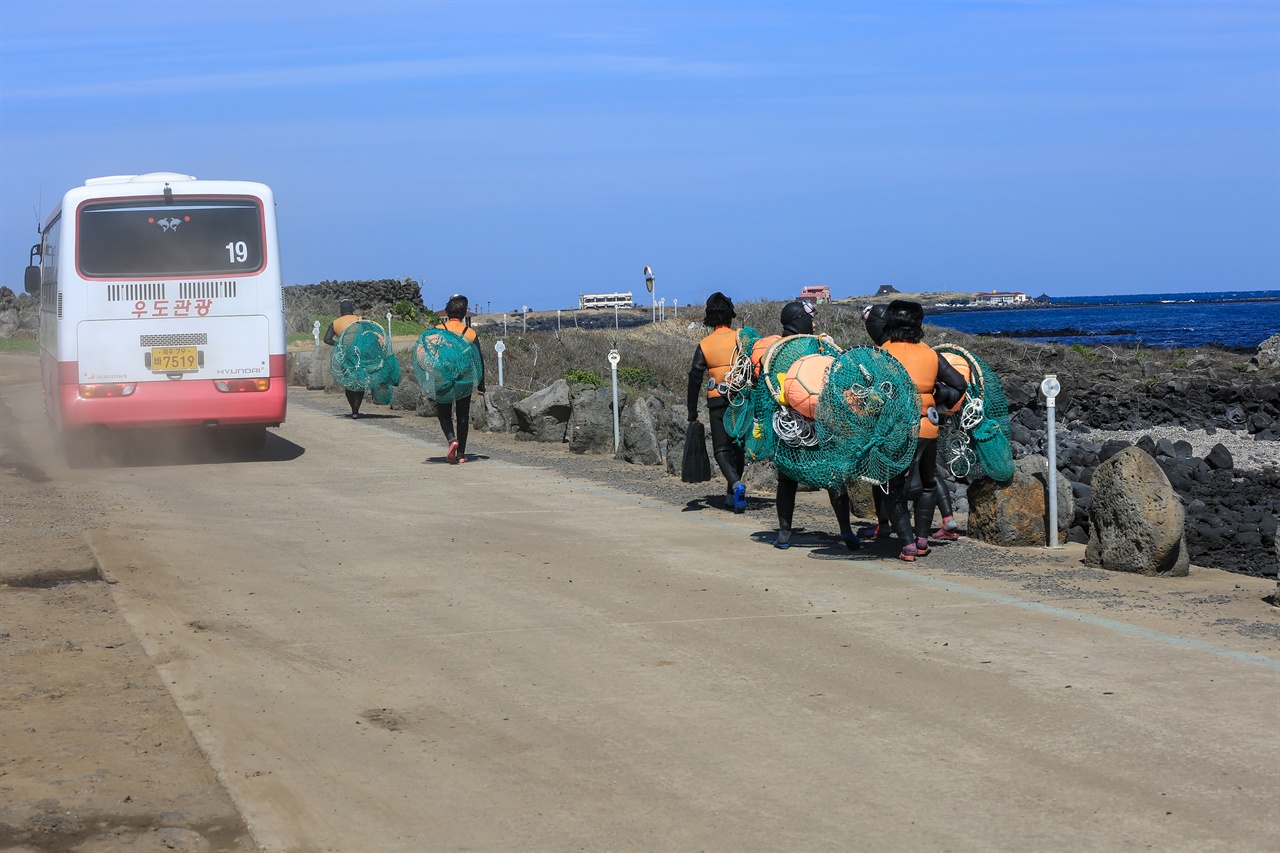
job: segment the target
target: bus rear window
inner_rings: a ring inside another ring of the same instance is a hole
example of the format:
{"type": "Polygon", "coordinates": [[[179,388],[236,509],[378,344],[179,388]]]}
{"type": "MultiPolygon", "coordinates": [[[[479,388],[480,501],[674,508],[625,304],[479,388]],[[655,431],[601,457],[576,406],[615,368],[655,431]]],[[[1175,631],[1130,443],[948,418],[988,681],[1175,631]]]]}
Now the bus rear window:
{"type": "Polygon", "coordinates": [[[223,198],[201,199],[177,198],[168,206],[160,199],[91,202],[80,208],[77,232],[77,259],[80,273],[85,277],[173,277],[180,276],[241,274],[257,272],[263,265],[263,219],[259,204],[255,199],[223,198]]]}

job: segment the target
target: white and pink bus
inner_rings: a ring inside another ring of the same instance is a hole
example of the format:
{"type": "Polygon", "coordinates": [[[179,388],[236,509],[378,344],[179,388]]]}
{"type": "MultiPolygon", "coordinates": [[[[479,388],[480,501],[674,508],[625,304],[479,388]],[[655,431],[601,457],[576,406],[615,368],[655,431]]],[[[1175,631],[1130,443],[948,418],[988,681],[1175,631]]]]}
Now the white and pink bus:
{"type": "Polygon", "coordinates": [[[47,220],[26,272],[25,290],[40,297],[40,363],[46,411],[67,437],[112,430],[181,426],[215,427],[255,447],[263,444],[266,428],[283,423],[286,409],[284,306],[273,194],[267,186],[253,182],[202,180],[173,172],[96,178],[67,192],[47,220]]]}

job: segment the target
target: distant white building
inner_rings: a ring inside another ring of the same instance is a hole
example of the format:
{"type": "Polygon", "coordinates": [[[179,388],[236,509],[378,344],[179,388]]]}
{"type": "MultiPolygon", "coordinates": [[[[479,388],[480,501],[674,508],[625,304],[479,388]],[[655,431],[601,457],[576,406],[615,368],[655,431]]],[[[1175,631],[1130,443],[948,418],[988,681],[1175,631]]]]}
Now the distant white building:
{"type": "Polygon", "coordinates": [[[592,308],[631,307],[633,300],[633,292],[618,292],[614,293],[592,294],[583,294],[579,296],[579,309],[592,308]]]}
{"type": "Polygon", "coordinates": [[[990,293],[980,293],[975,296],[974,301],[976,304],[989,306],[998,305],[1012,305],[1025,303],[1029,301],[1027,295],[1022,292],[1003,292],[993,291],[990,293]]]}

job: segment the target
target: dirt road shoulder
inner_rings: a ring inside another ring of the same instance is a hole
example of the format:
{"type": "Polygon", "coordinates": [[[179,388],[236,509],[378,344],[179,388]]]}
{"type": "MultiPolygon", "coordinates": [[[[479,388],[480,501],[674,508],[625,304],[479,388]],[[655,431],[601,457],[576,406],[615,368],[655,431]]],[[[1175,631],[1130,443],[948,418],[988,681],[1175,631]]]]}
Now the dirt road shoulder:
{"type": "Polygon", "coordinates": [[[83,534],[97,521],[104,498],[81,486],[54,450],[39,407],[39,393],[14,393],[21,385],[38,383],[35,357],[5,355],[0,368],[0,621],[0,830],[0,851],[84,851],[90,853],[165,851],[250,851],[256,849],[241,817],[205,759],[150,660],[115,605],[106,583],[101,580],[83,534]]]}

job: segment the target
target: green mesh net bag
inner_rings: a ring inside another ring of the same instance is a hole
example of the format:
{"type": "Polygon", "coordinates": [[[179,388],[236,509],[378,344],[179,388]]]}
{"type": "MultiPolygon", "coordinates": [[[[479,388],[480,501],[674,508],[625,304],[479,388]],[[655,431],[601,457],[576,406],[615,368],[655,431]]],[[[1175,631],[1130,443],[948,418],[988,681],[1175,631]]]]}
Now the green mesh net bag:
{"type": "Polygon", "coordinates": [[[783,338],[772,345],[763,358],[758,382],[732,397],[725,425],[743,445],[749,460],[769,459],[782,475],[815,488],[838,488],[855,479],[882,484],[908,467],[913,456],[919,429],[920,397],[903,365],[879,348],[863,347],[843,352],[828,339],[807,335],[783,338]],[[833,358],[825,373],[812,421],[779,402],[788,370],[802,358],[817,355],[833,358]]]}
{"type": "Polygon", "coordinates": [[[934,348],[938,352],[958,356],[964,359],[970,370],[969,387],[959,411],[946,417],[939,426],[938,461],[956,479],[987,477],[1002,483],[1011,479],[1015,470],[1009,438],[1011,425],[1007,399],[998,378],[991,367],[965,348],[952,344],[941,344],[934,348]]]}
{"type": "Polygon", "coordinates": [[[748,389],[741,397],[741,403],[737,397],[732,400],[730,408],[726,413],[726,429],[730,424],[731,416],[735,427],[741,426],[739,433],[730,433],[743,448],[746,458],[751,461],[771,460],[776,444],[776,438],[772,423],[774,415],[782,408],[771,396],[763,384],[748,389]]]}
{"type": "Polygon", "coordinates": [[[820,354],[832,355],[840,351],[830,340],[811,335],[780,338],[769,347],[761,360],[760,376],[756,377],[756,366],[751,357],[761,337],[753,328],[748,327],[740,332],[730,372],[725,384],[729,387],[729,406],[725,416],[726,431],[744,448],[746,458],[751,461],[771,460],[776,464],[775,453],[779,443],[774,419],[786,410],[778,399],[779,382],[775,376],[771,382],[767,374],[770,369],[784,373],[800,356],[820,354]]]}
{"type": "Polygon", "coordinates": [[[748,435],[751,431],[754,415],[754,401],[752,393],[755,385],[755,371],[751,356],[756,342],[760,340],[760,334],[752,327],[744,327],[737,332],[737,343],[731,357],[731,366],[724,383],[726,387],[729,404],[724,417],[724,424],[727,432],[739,444],[744,446],[748,435]]]}
{"type": "MultiPolygon", "coordinates": [[[[844,462],[821,445],[813,421],[779,402],[785,385],[783,378],[796,363],[807,356],[823,356],[837,360],[842,350],[830,339],[813,335],[797,335],[783,338],[771,345],[762,359],[760,374],[755,391],[756,403],[751,435],[748,440],[747,453],[755,458],[769,458],[780,473],[798,482],[817,488],[839,488],[845,484],[844,462]]],[[[820,394],[820,388],[811,388],[812,393],[820,394]]]]}
{"type": "Polygon", "coordinates": [[[345,389],[355,391],[364,390],[369,392],[376,403],[386,405],[391,401],[392,389],[401,382],[401,366],[389,349],[387,331],[377,323],[366,320],[357,320],[347,327],[336,339],[331,355],[331,372],[336,383],[345,389]]]}
{"type": "Polygon", "coordinates": [[[858,347],[842,353],[831,366],[817,406],[815,424],[819,447],[832,461],[827,464],[840,473],[844,482],[858,480],[879,484],[885,483],[910,466],[919,432],[921,398],[909,374],[899,361],[878,347],[858,347]]]}
{"type": "Polygon", "coordinates": [[[480,354],[476,345],[450,330],[437,328],[424,331],[417,340],[412,353],[414,373],[424,394],[437,402],[450,403],[471,396],[478,388],[483,369],[480,354]]]}

